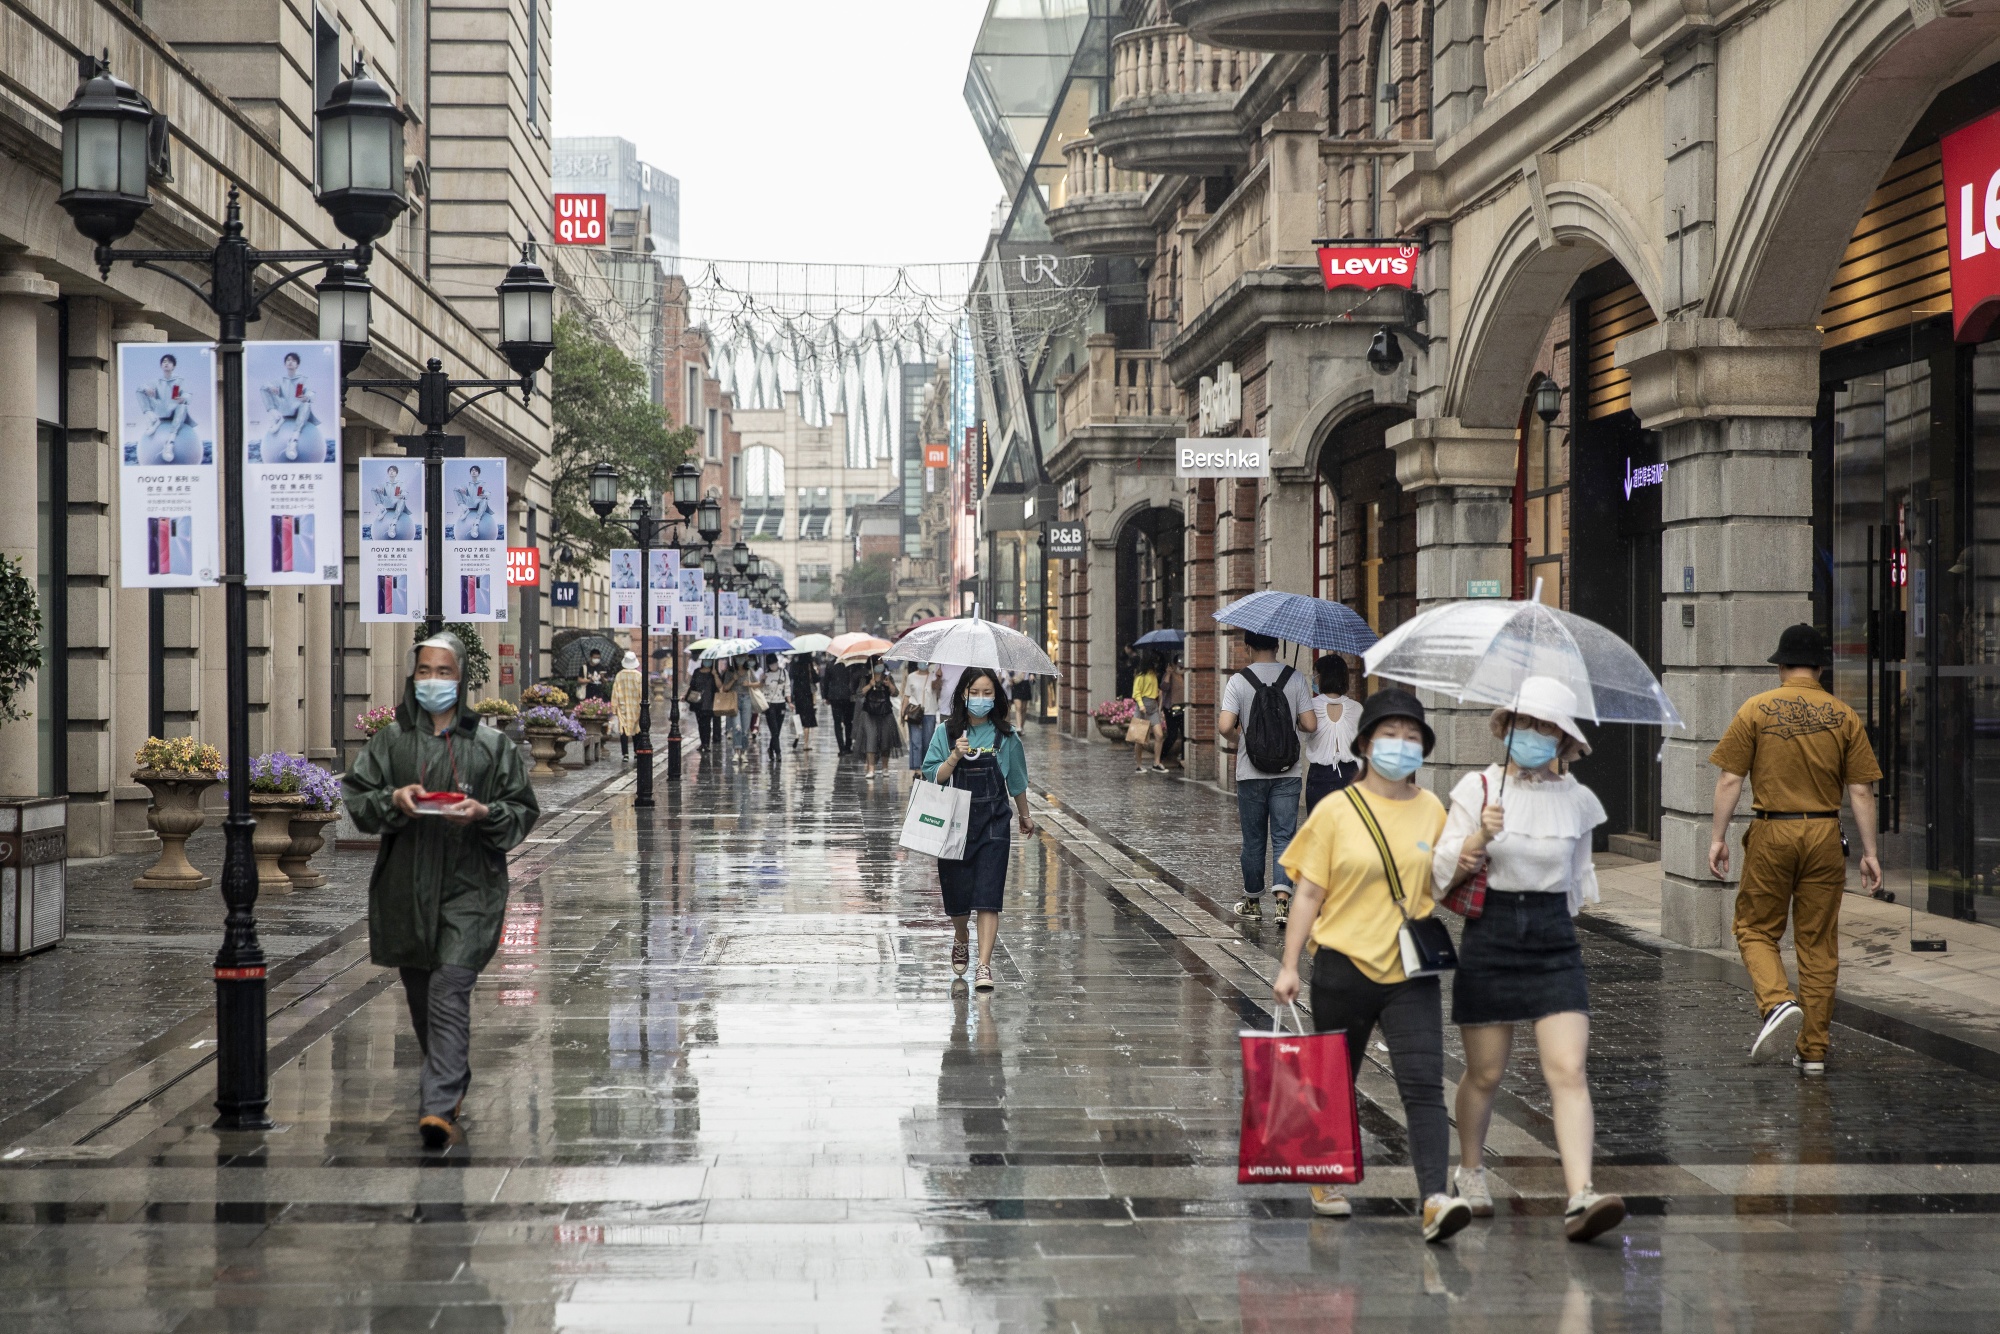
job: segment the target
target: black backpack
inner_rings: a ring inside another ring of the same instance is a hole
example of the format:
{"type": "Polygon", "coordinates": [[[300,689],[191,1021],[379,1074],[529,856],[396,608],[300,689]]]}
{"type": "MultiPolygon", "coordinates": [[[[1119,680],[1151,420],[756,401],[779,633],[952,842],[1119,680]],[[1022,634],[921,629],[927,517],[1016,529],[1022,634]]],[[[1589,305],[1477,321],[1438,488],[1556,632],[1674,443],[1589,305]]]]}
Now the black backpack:
{"type": "Polygon", "coordinates": [[[1243,720],[1242,743],[1253,766],[1260,772],[1282,774],[1296,766],[1300,753],[1297,723],[1286,695],[1286,686],[1295,673],[1291,665],[1285,665],[1276,679],[1267,684],[1249,668],[1240,669],[1238,674],[1252,687],[1253,698],[1247,717],[1243,720]]]}

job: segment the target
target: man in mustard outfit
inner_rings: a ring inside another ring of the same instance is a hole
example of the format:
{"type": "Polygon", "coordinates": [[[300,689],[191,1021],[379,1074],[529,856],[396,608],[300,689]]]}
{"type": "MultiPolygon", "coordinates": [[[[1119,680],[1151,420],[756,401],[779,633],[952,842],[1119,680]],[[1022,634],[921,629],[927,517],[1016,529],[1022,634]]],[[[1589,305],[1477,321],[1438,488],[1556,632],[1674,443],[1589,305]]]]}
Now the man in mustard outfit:
{"type": "Polygon", "coordinates": [[[1863,850],[1861,873],[1864,888],[1878,889],[1883,879],[1876,853],[1876,801],[1870,785],[1883,777],[1859,717],[1851,707],[1822,688],[1818,674],[1833,661],[1825,637],[1810,624],[1787,627],[1769,661],[1779,668],[1780,686],[1746,700],[1709,758],[1722,771],[1716,782],[1709,867],[1718,880],[1726,878],[1731,860],[1725,837],[1747,774],[1752,788],[1753,817],[1744,834],[1744,865],[1735,907],[1734,933],[1764,1018],[1750,1053],[1753,1061],[1776,1059],[1787,1036],[1796,1031],[1794,1063],[1804,1074],[1823,1074],[1839,963],[1838,919],[1846,872],[1839,817],[1843,788],[1851,803],[1863,850]],[[1789,987],[1778,947],[1790,916],[1799,973],[1798,998],[1789,987]]]}

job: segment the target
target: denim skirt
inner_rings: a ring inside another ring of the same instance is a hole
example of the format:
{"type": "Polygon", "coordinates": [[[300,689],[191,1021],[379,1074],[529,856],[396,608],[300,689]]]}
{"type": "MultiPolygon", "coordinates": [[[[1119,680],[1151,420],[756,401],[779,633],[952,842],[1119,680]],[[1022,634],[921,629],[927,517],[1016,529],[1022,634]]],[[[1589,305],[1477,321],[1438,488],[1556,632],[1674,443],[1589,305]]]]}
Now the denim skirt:
{"type": "Polygon", "coordinates": [[[1588,1012],[1588,992],[1581,952],[1565,892],[1487,892],[1482,915],[1465,923],[1459,946],[1459,965],[1453,977],[1453,1023],[1463,1026],[1503,1023],[1528,1023],[1558,1012],[1588,1012]]]}

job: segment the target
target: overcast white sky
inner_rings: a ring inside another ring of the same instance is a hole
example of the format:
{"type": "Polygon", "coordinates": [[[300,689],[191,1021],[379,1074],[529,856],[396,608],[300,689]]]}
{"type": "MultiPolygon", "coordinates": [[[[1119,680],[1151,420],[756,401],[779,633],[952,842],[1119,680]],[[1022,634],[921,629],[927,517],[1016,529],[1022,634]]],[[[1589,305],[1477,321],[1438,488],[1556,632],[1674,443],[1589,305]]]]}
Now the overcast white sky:
{"type": "Polygon", "coordinates": [[[642,158],[681,180],[681,251],[700,258],[892,263],[973,261],[979,257],[1002,188],[964,104],[961,87],[986,0],[568,0],[555,9],[552,88],[557,135],[614,134],[636,141],[642,158]]]}

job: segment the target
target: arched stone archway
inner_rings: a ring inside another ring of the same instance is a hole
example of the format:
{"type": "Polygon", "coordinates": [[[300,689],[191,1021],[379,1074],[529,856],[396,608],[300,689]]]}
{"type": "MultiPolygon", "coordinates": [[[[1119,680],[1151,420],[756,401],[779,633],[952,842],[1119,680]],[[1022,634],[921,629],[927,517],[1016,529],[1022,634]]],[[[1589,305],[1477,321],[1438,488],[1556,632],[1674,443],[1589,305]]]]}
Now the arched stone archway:
{"type": "Polygon", "coordinates": [[[1394,454],[1385,446],[1389,428],[1411,417],[1408,407],[1368,403],[1327,422],[1313,456],[1314,504],[1312,590],[1317,596],[1348,603],[1381,632],[1386,632],[1415,611],[1415,511],[1397,480],[1394,454]]]}
{"type": "Polygon", "coordinates": [[[1142,505],[1127,513],[1115,531],[1115,596],[1114,600],[1115,640],[1119,655],[1116,670],[1116,693],[1121,697],[1130,694],[1132,663],[1127,650],[1140,636],[1161,628],[1183,628],[1185,573],[1183,514],[1173,506],[1142,505]]]}

